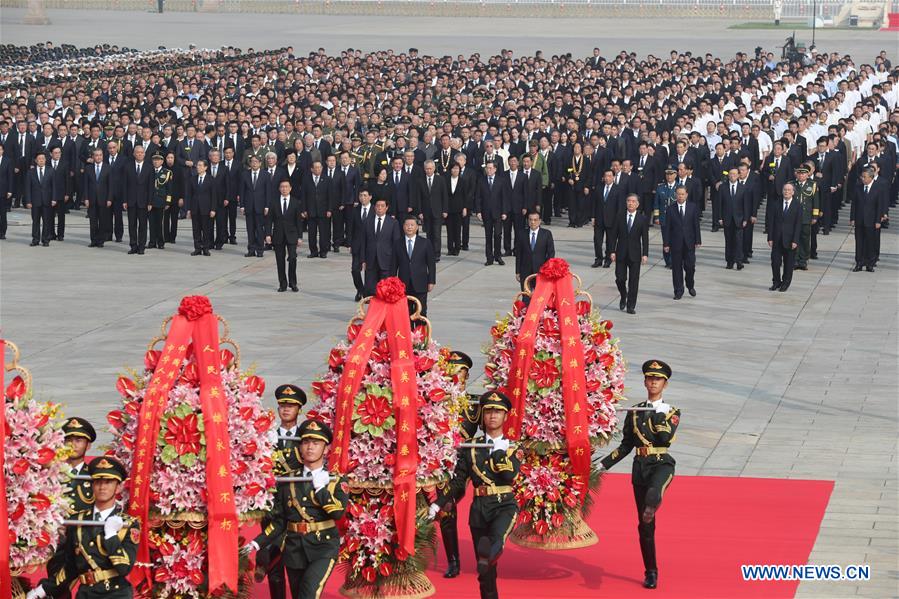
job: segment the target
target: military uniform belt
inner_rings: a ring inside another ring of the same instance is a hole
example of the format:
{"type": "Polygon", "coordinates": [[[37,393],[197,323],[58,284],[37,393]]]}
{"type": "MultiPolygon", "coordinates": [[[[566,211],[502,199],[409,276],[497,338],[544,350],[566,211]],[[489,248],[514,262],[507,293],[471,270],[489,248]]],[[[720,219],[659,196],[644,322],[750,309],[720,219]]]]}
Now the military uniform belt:
{"type": "Polygon", "coordinates": [[[474,488],[474,495],[477,497],[489,496],[509,493],[513,493],[513,490],[511,486],[492,486],[482,485],[474,488]]]}
{"type": "Polygon", "coordinates": [[[120,576],[119,572],[115,569],[108,569],[104,570],[89,570],[85,573],[80,575],[78,578],[80,584],[90,586],[98,583],[107,581],[120,576]]]}
{"type": "Polygon", "coordinates": [[[289,522],[287,526],[288,530],[295,533],[302,534],[317,532],[335,527],[335,523],[332,519],[327,521],[308,523],[310,522],[289,522]]]}
{"type": "Polygon", "coordinates": [[[658,455],[665,454],[669,451],[667,447],[637,447],[636,452],[637,456],[644,457],[652,455],[658,455]]]}

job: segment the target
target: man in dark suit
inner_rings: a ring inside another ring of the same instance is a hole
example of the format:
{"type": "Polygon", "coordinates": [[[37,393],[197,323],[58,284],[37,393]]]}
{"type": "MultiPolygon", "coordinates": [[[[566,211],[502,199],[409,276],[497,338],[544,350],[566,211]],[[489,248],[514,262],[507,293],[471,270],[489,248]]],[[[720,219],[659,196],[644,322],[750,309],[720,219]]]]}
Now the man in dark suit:
{"type": "Polygon", "coordinates": [[[353,223],[351,229],[352,233],[351,242],[351,274],[356,291],[355,302],[361,300],[365,291],[365,286],[362,275],[365,258],[363,252],[363,239],[369,228],[373,228],[373,221],[375,214],[374,208],[371,204],[371,193],[364,188],[359,191],[359,205],[352,208],[351,215],[353,223]]]}
{"type": "Polygon", "coordinates": [[[765,214],[766,220],[766,228],[773,218],[773,212],[781,203],[781,191],[786,183],[793,179],[794,171],[790,160],[784,153],[784,145],[780,140],[773,144],[773,155],[768,159],[763,171],[766,176],[767,201],[765,214]]]}
{"type": "Polygon", "coordinates": [[[110,175],[111,167],[104,161],[104,153],[102,147],[97,147],[92,152],[93,164],[85,169],[83,202],[88,212],[91,242],[88,247],[103,247],[107,237],[107,224],[110,220],[112,201],[109,188],[110,175]]]}
{"type": "Polygon", "coordinates": [[[297,279],[297,249],[300,244],[299,232],[301,223],[301,202],[291,194],[291,183],[287,180],[282,180],[279,185],[279,195],[269,208],[268,214],[270,234],[265,241],[274,248],[279,283],[278,292],[286,291],[288,284],[292,292],[298,292],[297,279]]]}
{"type": "Polygon", "coordinates": [[[116,242],[121,242],[124,234],[124,225],[123,206],[125,201],[126,185],[126,167],[129,160],[119,153],[119,143],[113,140],[107,143],[107,162],[110,168],[109,189],[109,195],[113,203],[110,211],[107,217],[108,221],[106,225],[107,241],[111,241],[114,235],[116,242]]]}
{"type": "Polygon", "coordinates": [[[339,253],[340,246],[344,244],[345,224],[344,226],[345,197],[344,193],[345,189],[344,172],[338,165],[336,155],[332,154],[326,160],[324,171],[329,188],[328,192],[332,202],[332,206],[330,246],[326,249],[339,253]]]}
{"type": "Polygon", "coordinates": [[[72,194],[72,179],[68,165],[62,158],[62,147],[59,143],[52,146],[49,156],[48,163],[51,169],[54,182],[54,198],[55,204],[51,210],[50,223],[50,239],[63,241],[65,233],[65,218],[67,210],[67,203],[72,194]]]}
{"type": "Polygon", "coordinates": [[[226,240],[229,245],[236,245],[236,219],[239,207],[238,199],[244,170],[241,165],[240,161],[236,159],[234,150],[226,143],[224,154],[223,165],[226,174],[225,189],[225,197],[221,209],[223,219],[227,219],[226,230],[222,232],[226,234],[222,241],[222,246],[226,240]]]}
{"type": "Polygon", "coordinates": [[[757,221],[758,212],[761,202],[762,177],[758,172],[750,170],[750,165],[744,161],[738,168],[739,174],[739,181],[744,191],[746,197],[746,201],[750,211],[747,215],[747,223],[743,231],[743,264],[749,263],[753,253],[753,244],[754,226],[757,221]]]}
{"type": "Polygon", "coordinates": [[[17,124],[17,131],[9,136],[8,144],[10,142],[9,150],[10,158],[15,160],[14,171],[16,175],[16,181],[14,187],[16,193],[14,207],[18,207],[22,204],[22,200],[27,188],[25,182],[36,152],[37,143],[33,137],[27,132],[27,125],[24,120],[20,120],[17,124]]]}
{"type": "Polygon", "coordinates": [[[5,239],[7,230],[7,211],[11,208],[12,199],[15,194],[15,173],[12,159],[5,155],[4,145],[0,144],[0,240],[5,239]]]}
{"type": "Polygon", "coordinates": [[[264,220],[269,210],[269,199],[266,195],[266,190],[268,186],[268,173],[260,168],[261,162],[257,156],[251,154],[249,158],[250,170],[244,172],[239,199],[242,214],[245,214],[247,233],[247,252],[244,257],[263,257],[265,232],[265,224],[264,220]]]}
{"type": "Polygon", "coordinates": [[[694,276],[696,263],[695,250],[701,246],[701,238],[698,209],[695,205],[687,202],[688,192],[686,187],[681,186],[676,189],[676,202],[668,206],[666,217],[662,223],[663,245],[663,251],[671,254],[674,299],[679,301],[683,296],[685,279],[687,289],[692,297],[696,296],[694,276]]]}
{"type": "Polygon", "coordinates": [[[850,210],[850,227],[854,227],[855,233],[855,265],[852,272],[857,272],[864,268],[869,272],[873,272],[877,258],[878,242],[877,237],[880,233],[882,225],[882,216],[887,213],[889,206],[887,185],[875,185],[874,173],[873,169],[867,168],[862,171],[858,188],[854,194],[850,210]]]}
{"type": "Polygon", "coordinates": [[[391,211],[394,216],[401,218],[406,214],[411,212],[415,212],[416,208],[410,189],[417,178],[414,174],[419,167],[410,164],[410,171],[405,169],[402,157],[396,156],[392,162],[392,170],[388,173],[387,184],[390,193],[391,203],[391,211]]]}
{"type": "Polygon", "coordinates": [[[521,289],[525,290],[525,282],[530,275],[537,273],[546,261],[555,256],[555,251],[552,233],[547,229],[541,229],[541,218],[539,213],[532,211],[527,216],[528,229],[525,235],[521,236],[515,253],[516,263],[516,280],[520,282],[521,289]]]}
{"type": "Polygon", "coordinates": [[[819,192],[819,202],[822,212],[822,216],[819,220],[819,227],[824,235],[828,235],[835,224],[838,216],[837,211],[840,205],[834,203],[831,197],[838,184],[837,179],[839,172],[839,167],[836,163],[838,154],[828,151],[829,139],[823,135],[817,142],[818,152],[814,156],[815,172],[814,176],[819,192]]]}
{"type": "Polygon", "coordinates": [[[796,253],[800,240],[802,220],[801,208],[799,200],[794,201],[795,186],[791,183],[787,183],[782,190],[783,204],[772,211],[773,218],[768,230],[768,244],[771,249],[771,261],[773,277],[773,283],[769,289],[773,291],[777,290],[784,292],[789,288],[792,278],[796,253]]]}
{"type": "Polygon", "coordinates": [[[353,206],[358,202],[359,193],[362,187],[361,170],[352,162],[349,152],[343,151],[340,155],[340,169],[342,177],[342,185],[339,191],[338,202],[338,211],[340,215],[341,226],[338,231],[335,218],[335,237],[333,241],[337,252],[338,245],[349,248],[353,237],[353,229],[354,221],[352,213],[353,206]],[[339,238],[336,233],[340,233],[339,238]]]}
{"type": "Polygon", "coordinates": [[[418,220],[413,214],[407,214],[403,221],[403,235],[400,239],[395,251],[397,266],[397,276],[402,280],[406,287],[407,294],[417,298],[421,304],[421,316],[427,316],[427,296],[436,284],[436,257],[431,243],[418,235],[418,220]]]}
{"type": "Polygon", "coordinates": [[[123,207],[127,211],[130,249],[129,254],[144,254],[147,242],[148,222],[148,207],[155,190],[153,170],[150,165],[145,159],[145,152],[142,145],[136,145],[132,151],[132,162],[125,167],[126,192],[123,207]]]}
{"type": "Polygon", "coordinates": [[[312,170],[306,177],[301,190],[303,218],[307,219],[309,238],[310,258],[326,258],[330,245],[331,220],[334,203],[330,181],[323,171],[323,164],[317,161],[312,163],[312,170]]]}
{"type": "Polygon", "coordinates": [[[197,174],[190,177],[185,186],[185,197],[187,208],[187,215],[192,222],[195,251],[190,254],[194,256],[210,256],[209,250],[213,243],[213,223],[218,209],[216,183],[207,173],[208,162],[204,159],[200,159],[195,164],[197,174]]]}
{"type": "Polygon", "coordinates": [[[736,262],[737,270],[743,270],[743,232],[751,212],[750,200],[743,185],[739,182],[739,169],[731,168],[728,173],[728,181],[721,185],[719,196],[721,205],[719,225],[724,228],[726,269],[733,269],[736,262]]]}
{"type": "Polygon", "coordinates": [[[227,167],[221,161],[222,153],[216,147],[209,151],[209,167],[207,173],[214,184],[213,188],[215,197],[216,213],[214,220],[214,226],[215,232],[212,247],[216,250],[221,250],[227,241],[228,235],[227,227],[228,223],[228,193],[229,175],[227,167]]]}
{"type": "Polygon", "coordinates": [[[510,205],[510,211],[507,218],[503,224],[503,244],[506,256],[512,256],[513,240],[516,247],[519,243],[521,236],[526,228],[526,215],[529,209],[525,195],[526,182],[521,170],[519,170],[519,158],[511,155],[508,160],[509,170],[502,174],[503,184],[508,186],[508,194],[510,205]]]}
{"type": "Polygon", "coordinates": [[[616,262],[616,282],[620,295],[619,310],[626,310],[630,314],[635,314],[635,310],[641,266],[648,262],[648,218],[642,211],[638,213],[639,203],[639,196],[631,193],[626,200],[626,210],[617,219],[617,226],[612,229],[612,246],[613,250],[610,256],[611,260],[616,262]]]}
{"type": "Polygon", "coordinates": [[[435,260],[440,261],[442,246],[442,230],[443,222],[447,215],[448,205],[448,191],[446,182],[440,175],[436,174],[436,166],[433,160],[427,160],[424,165],[425,175],[419,180],[417,205],[419,212],[419,218],[423,221],[425,233],[434,250],[435,260]]]}
{"type": "Polygon", "coordinates": [[[496,174],[496,165],[492,162],[488,162],[485,166],[485,174],[479,182],[479,188],[476,195],[476,203],[475,210],[485,229],[486,247],[486,260],[485,265],[489,266],[495,262],[501,265],[505,264],[502,257],[502,224],[511,209],[507,191],[508,186],[502,184],[501,178],[496,174]]]}
{"type": "Polygon", "coordinates": [[[677,166],[678,177],[677,175],[676,185],[685,187],[688,192],[688,202],[695,205],[700,213],[704,207],[704,200],[701,182],[697,178],[692,176],[692,163],[679,163],[677,166]]]}
{"type": "Polygon", "coordinates": [[[41,245],[47,248],[52,232],[52,210],[56,207],[55,192],[55,187],[52,167],[46,166],[46,154],[40,153],[35,157],[35,165],[28,173],[25,180],[26,187],[23,199],[27,208],[31,210],[32,224],[32,239],[31,246],[41,245]]]}
{"type": "Polygon", "coordinates": [[[396,220],[387,214],[388,204],[386,200],[379,198],[374,204],[375,213],[368,222],[364,224],[360,250],[363,257],[362,269],[365,273],[365,295],[374,295],[377,283],[381,280],[395,275],[397,266],[395,250],[401,236],[400,226],[396,220]]]}
{"type": "Polygon", "coordinates": [[[595,268],[601,265],[605,268],[609,268],[611,264],[612,245],[614,234],[612,230],[617,224],[619,214],[624,210],[624,200],[622,196],[621,186],[614,184],[614,173],[608,169],[603,175],[603,182],[596,190],[597,197],[594,206],[592,223],[594,230],[593,236],[595,259],[591,267],[595,268]],[[603,250],[603,240],[605,236],[605,254],[603,250]]]}

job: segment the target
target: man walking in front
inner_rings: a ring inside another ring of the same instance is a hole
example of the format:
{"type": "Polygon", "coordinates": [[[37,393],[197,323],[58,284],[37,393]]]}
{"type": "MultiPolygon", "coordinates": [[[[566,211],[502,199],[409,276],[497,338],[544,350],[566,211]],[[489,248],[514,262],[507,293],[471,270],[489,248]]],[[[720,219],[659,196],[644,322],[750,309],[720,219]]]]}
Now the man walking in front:
{"type": "Polygon", "coordinates": [[[771,249],[771,261],[773,277],[772,285],[768,290],[784,292],[789,288],[792,278],[796,252],[800,241],[802,220],[799,203],[793,201],[795,186],[791,183],[786,183],[783,188],[783,204],[781,209],[773,211],[773,219],[769,227],[768,244],[771,249]]]}
{"type": "Polygon", "coordinates": [[[688,191],[685,187],[681,186],[676,189],[676,202],[668,207],[666,217],[662,224],[663,244],[663,251],[671,254],[672,273],[674,292],[674,300],[679,300],[683,297],[685,281],[687,289],[692,297],[696,297],[695,282],[695,271],[696,259],[695,252],[701,245],[701,237],[698,210],[695,204],[687,202],[688,191]]]}
{"type": "Polygon", "coordinates": [[[625,214],[619,217],[618,226],[613,229],[612,233],[613,237],[612,242],[613,251],[610,255],[611,260],[616,263],[616,283],[621,296],[619,306],[620,310],[626,310],[630,314],[635,314],[635,306],[637,297],[641,265],[648,262],[648,217],[642,212],[637,212],[639,205],[639,195],[631,194],[627,197],[625,214]]]}

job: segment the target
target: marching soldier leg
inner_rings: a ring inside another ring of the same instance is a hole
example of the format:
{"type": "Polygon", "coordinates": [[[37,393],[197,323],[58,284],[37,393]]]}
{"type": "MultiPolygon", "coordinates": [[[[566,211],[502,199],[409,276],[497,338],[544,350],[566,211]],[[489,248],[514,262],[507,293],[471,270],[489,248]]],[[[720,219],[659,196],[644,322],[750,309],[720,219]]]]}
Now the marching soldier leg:
{"type": "Polygon", "coordinates": [[[456,505],[454,503],[452,507],[440,521],[440,527],[442,539],[445,551],[447,557],[448,567],[444,575],[445,578],[450,578],[458,576],[460,569],[460,559],[458,541],[458,517],[456,505]]]}
{"type": "MultiPolygon", "coordinates": [[[[495,564],[491,564],[486,567],[482,574],[479,567],[478,578],[480,594],[481,599],[498,599],[498,594],[496,580],[497,574],[495,564]]],[[[490,539],[489,534],[489,528],[474,527],[470,527],[476,555],[478,555],[478,551],[479,545],[482,539],[486,539],[489,544],[490,539]]]]}
{"type": "Polygon", "coordinates": [[[285,568],[281,554],[280,549],[276,547],[272,547],[269,551],[268,558],[269,568],[267,572],[268,584],[271,599],[285,599],[286,594],[285,589],[286,576],[285,572],[285,568]]]}
{"type": "Polygon", "coordinates": [[[319,598],[336,563],[336,557],[326,557],[324,558],[316,559],[309,562],[306,570],[287,570],[291,583],[292,599],[317,599],[319,598]],[[294,587],[295,575],[299,571],[298,585],[294,587]]]}

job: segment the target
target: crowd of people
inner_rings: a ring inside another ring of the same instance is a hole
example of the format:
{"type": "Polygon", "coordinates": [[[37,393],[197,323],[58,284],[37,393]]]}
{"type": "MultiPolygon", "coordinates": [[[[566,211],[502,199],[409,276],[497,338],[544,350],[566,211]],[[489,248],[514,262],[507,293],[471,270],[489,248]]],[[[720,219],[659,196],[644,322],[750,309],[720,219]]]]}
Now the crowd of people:
{"type": "Polygon", "coordinates": [[[208,256],[245,236],[248,259],[275,250],[280,290],[297,290],[297,251],[305,235],[309,259],[350,250],[357,297],[370,293],[379,279],[399,273],[425,307],[440,258],[468,252],[473,223],[484,228],[487,266],[513,256],[520,284],[556,251],[548,227],[592,228],[595,268],[615,266],[622,308],[634,313],[641,264],[648,258],[648,230],[661,227],[665,265],[671,268],[675,299],[695,294],[695,254],[704,232],[724,235],[726,268],[744,270],[762,227],[771,250],[772,290],[788,290],[794,267],[804,271],[817,256],[817,238],[844,224],[855,228],[855,270],[873,271],[878,261],[880,233],[897,198],[899,133],[897,75],[885,51],[864,65],[845,54],[814,54],[800,62],[777,61],[772,54],[737,52],[731,59],[673,51],[666,58],[621,52],[606,59],[597,47],[589,57],[536,54],[517,58],[507,49],[494,56],[425,56],[417,50],[295,54],[292,47],[266,51],[234,48],[139,51],[107,45],[84,49],[48,44],[3,48],[9,61],[0,71],[0,239],[5,239],[8,210],[30,209],[33,247],[65,240],[66,221],[83,209],[90,223],[90,247],[125,241],[138,256],[176,242],[182,219],[190,223],[195,256],[208,256]]]}

